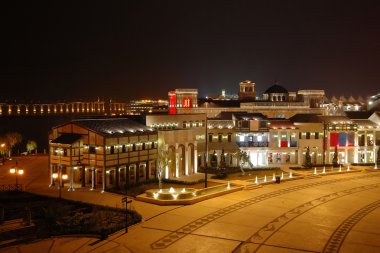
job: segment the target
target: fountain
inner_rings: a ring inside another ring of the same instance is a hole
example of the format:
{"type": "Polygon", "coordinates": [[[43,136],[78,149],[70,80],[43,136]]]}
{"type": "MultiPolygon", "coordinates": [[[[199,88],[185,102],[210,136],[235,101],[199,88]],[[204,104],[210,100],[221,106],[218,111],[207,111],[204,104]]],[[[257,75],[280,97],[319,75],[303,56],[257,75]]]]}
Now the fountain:
{"type": "Polygon", "coordinates": [[[228,180],[227,189],[230,189],[230,182],[228,180]]]}
{"type": "Polygon", "coordinates": [[[347,171],[350,171],[350,165],[348,163],[347,167],[347,171]]]}
{"type": "Polygon", "coordinates": [[[273,173],[272,181],[275,181],[276,180],[275,175],[275,173],[273,173]]]}
{"type": "Polygon", "coordinates": [[[195,189],[191,188],[173,189],[175,188],[171,187],[168,189],[155,189],[147,190],[146,192],[146,196],[149,197],[156,199],[166,200],[187,199],[193,197],[195,192],[195,189]]]}
{"type": "Polygon", "coordinates": [[[264,182],[268,181],[266,179],[266,174],[264,177],[264,182]]]}
{"type": "Polygon", "coordinates": [[[317,170],[315,166],[314,170],[314,174],[317,175],[317,170]]]}
{"type": "Polygon", "coordinates": [[[281,179],[285,178],[284,177],[284,173],[282,171],[281,175],[281,179]]]}
{"type": "Polygon", "coordinates": [[[258,184],[258,177],[256,176],[255,180],[255,184],[258,184]]]}
{"type": "Polygon", "coordinates": [[[326,170],[324,166],[323,169],[322,173],[325,174],[326,172],[326,170]]]}
{"type": "Polygon", "coordinates": [[[290,178],[294,177],[292,175],[292,171],[290,171],[289,178],[290,178]]]}
{"type": "Polygon", "coordinates": [[[340,164],[339,171],[340,172],[342,172],[342,169],[340,164]]]}

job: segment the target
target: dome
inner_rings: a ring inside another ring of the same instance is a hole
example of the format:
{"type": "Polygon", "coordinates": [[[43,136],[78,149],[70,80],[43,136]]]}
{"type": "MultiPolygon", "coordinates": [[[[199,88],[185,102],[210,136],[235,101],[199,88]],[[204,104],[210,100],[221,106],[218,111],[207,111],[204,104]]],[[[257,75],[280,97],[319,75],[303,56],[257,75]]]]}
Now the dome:
{"type": "Polygon", "coordinates": [[[285,88],[276,84],[274,84],[265,91],[264,94],[279,93],[286,93],[287,95],[288,91],[285,88]]]}

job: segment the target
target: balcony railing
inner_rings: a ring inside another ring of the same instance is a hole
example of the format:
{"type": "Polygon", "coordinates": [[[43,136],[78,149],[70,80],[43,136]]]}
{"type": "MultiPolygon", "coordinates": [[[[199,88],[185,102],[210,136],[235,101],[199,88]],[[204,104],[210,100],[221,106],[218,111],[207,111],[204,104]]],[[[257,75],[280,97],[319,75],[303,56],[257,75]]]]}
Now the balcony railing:
{"type": "Polygon", "coordinates": [[[269,142],[237,142],[237,145],[240,147],[268,147],[269,142]]]}

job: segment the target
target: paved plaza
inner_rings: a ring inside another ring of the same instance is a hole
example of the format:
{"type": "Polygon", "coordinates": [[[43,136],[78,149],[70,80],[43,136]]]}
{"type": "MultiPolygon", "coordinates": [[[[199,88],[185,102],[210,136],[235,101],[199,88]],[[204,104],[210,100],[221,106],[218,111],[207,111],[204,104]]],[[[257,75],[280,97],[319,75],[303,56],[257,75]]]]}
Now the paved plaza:
{"type": "MultiPolygon", "coordinates": [[[[140,202],[134,200],[130,206],[143,215],[143,222],[129,228],[129,232],[119,231],[103,241],[96,238],[67,237],[53,238],[7,248],[0,249],[0,253],[29,252],[169,252],[303,252],[380,252],[380,172],[373,170],[360,168],[360,172],[326,176],[313,177],[268,185],[252,190],[243,190],[187,206],[170,206],[163,207],[140,202]]],[[[38,176],[34,176],[26,170],[24,183],[30,191],[47,195],[57,194],[56,190],[47,187],[47,167],[41,168],[46,158],[40,157],[24,165],[35,163],[29,169],[38,176]]],[[[108,193],[92,192],[85,190],[78,190],[74,192],[65,192],[62,197],[113,206],[121,205],[121,196],[108,193]]],[[[8,179],[4,177],[0,179],[3,183],[8,179]]]]}

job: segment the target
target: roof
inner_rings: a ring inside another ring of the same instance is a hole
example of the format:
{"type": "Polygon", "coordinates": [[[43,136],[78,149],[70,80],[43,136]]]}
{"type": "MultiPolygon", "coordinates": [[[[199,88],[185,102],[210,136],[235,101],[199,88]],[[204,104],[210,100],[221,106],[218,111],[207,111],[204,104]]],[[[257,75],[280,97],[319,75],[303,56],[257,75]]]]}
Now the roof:
{"type": "Polygon", "coordinates": [[[51,141],[51,143],[64,144],[72,144],[79,140],[82,136],[83,135],[77,134],[68,133],[64,133],[55,139],[51,141]]]}
{"type": "Polygon", "coordinates": [[[368,111],[347,111],[345,112],[348,118],[353,119],[368,119],[372,114],[372,112],[368,111]]]}
{"type": "Polygon", "coordinates": [[[91,130],[104,135],[134,135],[139,133],[148,132],[156,132],[151,128],[126,118],[108,118],[106,119],[84,119],[74,120],[70,123],[76,124],[87,129],[91,130]]]}
{"type": "Polygon", "coordinates": [[[264,115],[260,113],[233,113],[233,118],[235,118],[237,120],[259,120],[266,119],[268,118],[264,115]]]}
{"type": "Polygon", "coordinates": [[[203,108],[209,108],[228,107],[240,107],[240,101],[238,100],[208,100],[204,101],[198,100],[198,107],[203,108]]]}
{"type": "Polygon", "coordinates": [[[321,123],[322,121],[321,116],[320,118],[318,114],[297,114],[293,116],[288,119],[294,123],[296,122],[303,123],[321,123]]]}
{"type": "Polygon", "coordinates": [[[288,93],[288,90],[281,86],[276,84],[274,84],[265,91],[264,94],[277,93],[288,93]]]}
{"type": "Polygon", "coordinates": [[[285,119],[271,119],[270,122],[270,129],[299,129],[289,120],[285,119]]]}

